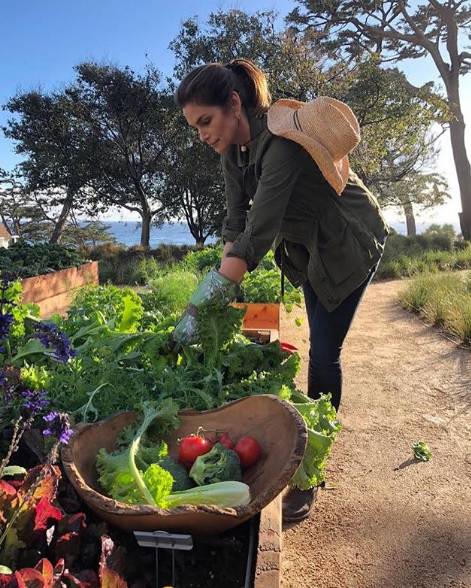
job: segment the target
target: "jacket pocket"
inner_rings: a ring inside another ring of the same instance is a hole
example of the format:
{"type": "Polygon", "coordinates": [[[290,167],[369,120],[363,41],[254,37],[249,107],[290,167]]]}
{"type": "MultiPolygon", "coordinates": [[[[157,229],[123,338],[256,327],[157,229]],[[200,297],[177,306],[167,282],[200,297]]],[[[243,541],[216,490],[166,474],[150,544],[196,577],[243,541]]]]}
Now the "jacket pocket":
{"type": "Polygon", "coordinates": [[[344,225],[340,232],[323,243],[320,239],[318,245],[318,251],[319,257],[325,272],[332,282],[337,285],[342,283],[356,271],[363,263],[364,253],[362,248],[344,219],[342,218],[344,225]]]}

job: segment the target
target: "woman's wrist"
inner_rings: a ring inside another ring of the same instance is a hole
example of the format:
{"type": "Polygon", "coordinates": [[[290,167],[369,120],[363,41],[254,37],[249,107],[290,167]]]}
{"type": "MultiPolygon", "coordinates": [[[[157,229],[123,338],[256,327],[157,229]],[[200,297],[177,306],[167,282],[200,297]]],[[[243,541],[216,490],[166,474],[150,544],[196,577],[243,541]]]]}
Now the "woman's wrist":
{"type": "Polygon", "coordinates": [[[246,261],[240,258],[234,257],[228,257],[223,257],[219,271],[220,274],[229,279],[237,283],[240,283],[248,269],[246,261]]]}

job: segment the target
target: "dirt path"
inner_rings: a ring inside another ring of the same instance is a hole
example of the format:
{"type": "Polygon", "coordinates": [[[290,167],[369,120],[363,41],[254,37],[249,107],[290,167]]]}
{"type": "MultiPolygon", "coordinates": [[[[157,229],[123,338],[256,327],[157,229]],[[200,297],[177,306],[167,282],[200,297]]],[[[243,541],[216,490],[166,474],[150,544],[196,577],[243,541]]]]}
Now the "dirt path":
{"type": "MultiPolygon", "coordinates": [[[[303,588],[414,588],[471,587],[471,352],[460,349],[398,306],[395,296],[405,282],[393,282],[372,284],[367,292],[345,344],[343,353],[344,391],[339,417],[343,425],[329,462],[327,485],[333,488],[321,491],[310,519],[284,531],[283,587],[303,588]],[[434,458],[428,464],[411,460],[411,445],[419,439],[428,442],[434,458]]],[[[282,339],[295,343],[302,353],[304,367],[299,379],[300,388],[306,390],[307,319],[299,329],[294,324],[294,317],[304,315],[301,309],[282,317],[282,339]]]]}

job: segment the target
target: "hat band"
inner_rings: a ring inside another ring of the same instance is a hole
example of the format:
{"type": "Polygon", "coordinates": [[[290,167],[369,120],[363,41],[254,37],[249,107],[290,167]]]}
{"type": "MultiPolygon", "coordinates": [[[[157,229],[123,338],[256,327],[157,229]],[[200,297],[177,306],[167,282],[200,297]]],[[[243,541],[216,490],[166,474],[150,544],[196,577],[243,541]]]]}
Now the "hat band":
{"type": "Polygon", "coordinates": [[[294,110],[293,115],[293,121],[295,126],[298,131],[303,132],[304,132],[302,128],[301,124],[299,120],[298,110],[294,110]]]}

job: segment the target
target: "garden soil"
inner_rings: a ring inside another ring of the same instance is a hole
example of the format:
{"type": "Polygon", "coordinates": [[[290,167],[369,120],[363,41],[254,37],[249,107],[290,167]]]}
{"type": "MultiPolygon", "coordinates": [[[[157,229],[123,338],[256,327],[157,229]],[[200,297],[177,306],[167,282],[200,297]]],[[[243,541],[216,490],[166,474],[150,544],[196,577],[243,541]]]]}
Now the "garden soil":
{"type": "MultiPolygon", "coordinates": [[[[344,390],[339,415],[343,428],[338,436],[329,462],[325,490],[321,488],[310,519],[284,529],[282,584],[283,588],[414,588],[471,587],[471,351],[459,348],[437,330],[401,308],[397,301],[398,292],[406,285],[404,281],[372,283],[366,293],[345,343],[343,353],[344,390]],[[411,446],[418,440],[428,442],[433,455],[431,462],[414,461],[411,446]]],[[[306,390],[308,340],[307,319],[297,328],[294,319],[305,315],[301,308],[282,316],[281,339],[299,346],[304,365],[298,380],[299,388],[306,390]]]]}

